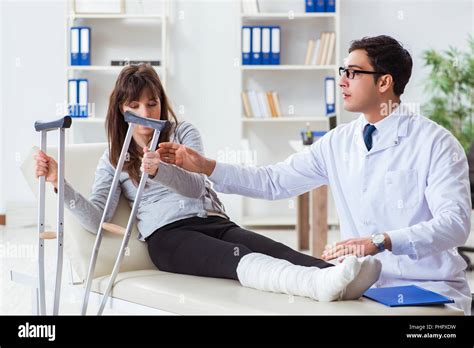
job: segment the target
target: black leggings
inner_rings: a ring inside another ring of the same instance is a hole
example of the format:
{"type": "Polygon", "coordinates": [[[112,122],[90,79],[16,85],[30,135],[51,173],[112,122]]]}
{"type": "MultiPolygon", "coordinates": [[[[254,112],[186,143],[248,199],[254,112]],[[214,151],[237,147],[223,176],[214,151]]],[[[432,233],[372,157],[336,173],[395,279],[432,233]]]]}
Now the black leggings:
{"type": "Polygon", "coordinates": [[[162,271],[191,275],[233,279],[238,280],[236,271],[238,263],[244,255],[254,252],[265,254],[277,258],[286,260],[296,265],[307,266],[315,266],[319,268],[325,268],[333,265],[322,260],[298,252],[283,244],[261,235],[244,229],[227,219],[216,216],[211,216],[206,218],[194,217],[174,222],[158,229],[147,239],[149,255],[157,268],[162,271]]]}

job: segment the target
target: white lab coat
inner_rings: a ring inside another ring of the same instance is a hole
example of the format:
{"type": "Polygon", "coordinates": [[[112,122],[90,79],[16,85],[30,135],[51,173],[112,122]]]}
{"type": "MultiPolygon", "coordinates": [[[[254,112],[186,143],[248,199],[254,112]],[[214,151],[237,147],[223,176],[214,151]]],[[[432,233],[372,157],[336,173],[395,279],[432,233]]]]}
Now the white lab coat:
{"type": "Polygon", "coordinates": [[[412,113],[402,103],[393,113],[375,124],[377,129],[373,134],[373,148],[368,152],[363,139],[363,127],[368,123],[363,115],[350,123],[341,125],[329,132],[305,151],[293,155],[283,162],[261,167],[247,167],[231,164],[218,163],[210,178],[217,190],[224,193],[234,193],[256,198],[271,199],[282,199],[296,196],[322,185],[329,184],[334,198],[340,221],[341,239],[369,236],[375,233],[389,233],[392,243],[392,251],[385,251],[375,256],[382,262],[382,274],[375,287],[415,284],[451,297],[456,301],[456,307],[463,309],[466,314],[470,314],[471,294],[465,275],[466,262],[457,254],[457,247],[465,243],[470,232],[471,202],[467,160],[464,152],[458,141],[448,131],[424,117],[412,113]]]}

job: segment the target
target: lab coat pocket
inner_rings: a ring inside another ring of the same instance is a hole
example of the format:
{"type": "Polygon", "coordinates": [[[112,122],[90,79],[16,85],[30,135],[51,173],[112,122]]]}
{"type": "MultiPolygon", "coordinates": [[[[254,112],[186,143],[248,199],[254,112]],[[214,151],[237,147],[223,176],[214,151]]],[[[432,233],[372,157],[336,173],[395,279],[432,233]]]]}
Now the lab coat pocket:
{"type": "Polygon", "coordinates": [[[400,210],[415,207],[418,203],[419,200],[417,171],[412,169],[408,170],[402,170],[388,171],[385,175],[385,204],[390,209],[396,209],[400,210]]]}

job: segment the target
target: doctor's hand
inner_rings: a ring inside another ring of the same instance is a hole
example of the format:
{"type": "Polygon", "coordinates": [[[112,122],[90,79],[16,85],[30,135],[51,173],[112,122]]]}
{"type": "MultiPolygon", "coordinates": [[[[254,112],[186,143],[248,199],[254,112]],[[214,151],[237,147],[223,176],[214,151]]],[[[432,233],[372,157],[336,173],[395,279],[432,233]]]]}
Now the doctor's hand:
{"type": "MultiPolygon", "coordinates": [[[[380,252],[378,248],[372,243],[372,237],[365,237],[363,238],[357,238],[349,239],[344,241],[338,242],[334,245],[327,246],[323,253],[321,258],[324,260],[329,260],[342,257],[349,255],[354,255],[360,257],[370,255],[375,255],[380,252]]],[[[390,239],[386,233],[385,235],[386,238],[385,243],[385,249],[391,250],[391,243],[390,239]]]]}
{"type": "Polygon", "coordinates": [[[159,147],[158,151],[163,162],[173,164],[191,172],[202,173],[210,176],[215,168],[216,162],[203,156],[198,152],[184,145],[170,142],[164,142],[159,144],[159,147]]]}

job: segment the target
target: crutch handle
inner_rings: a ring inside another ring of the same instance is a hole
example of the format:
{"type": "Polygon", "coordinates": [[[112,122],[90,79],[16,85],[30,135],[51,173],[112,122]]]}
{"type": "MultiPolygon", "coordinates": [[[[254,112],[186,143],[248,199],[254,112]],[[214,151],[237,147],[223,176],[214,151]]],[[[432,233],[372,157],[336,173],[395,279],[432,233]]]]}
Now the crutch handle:
{"type": "Polygon", "coordinates": [[[141,125],[147,127],[152,128],[161,132],[168,130],[168,129],[171,125],[169,121],[157,120],[149,118],[146,118],[136,115],[129,111],[126,111],[124,117],[125,121],[129,123],[132,123],[141,125]]]}
{"type": "Polygon", "coordinates": [[[70,116],[66,116],[59,119],[52,121],[45,121],[47,122],[40,121],[36,121],[34,125],[35,129],[37,132],[42,131],[47,131],[66,128],[70,128],[72,121],[71,117],[70,116]]]}

